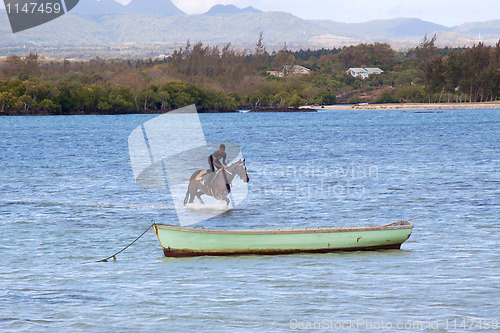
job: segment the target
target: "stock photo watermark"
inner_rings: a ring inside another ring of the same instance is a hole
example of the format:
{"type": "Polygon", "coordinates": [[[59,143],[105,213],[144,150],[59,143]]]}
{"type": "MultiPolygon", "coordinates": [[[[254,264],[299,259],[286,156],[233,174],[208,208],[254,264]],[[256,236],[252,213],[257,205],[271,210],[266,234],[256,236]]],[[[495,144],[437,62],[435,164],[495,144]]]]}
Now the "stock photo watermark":
{"type": "Polygon", "coordinates": [[[53,20],[65,14],[75,7],[78,4],[79,0],[4,0],[5,9],[7,13],[13,34],[15,33],[38,26],[53,20]]]}
{"type": "Polygon", "coordinates": [[[473,330],[498,330],[500,326],[498,319],[468,318],[439,319],[417,320],[397,320],[389,321],[364,319],[360,318],[356,319],[340,320],[323,319],[314,321],[303,321],[296,319],[291,319],[289,323],[289,328],[293,330],[307,330],[312,331],[316,330],[327,331],[369,330],[374,331],[382,330],[387,331],[417,331],[425,330],[430,331],[455,330],[467,332],[473,330]]]}
{"type": "Polygon", "coordinates": [[[357,179],[378,178],[378,172],[379,174],[378,166],[374,165],[367,165],[352,163],[348,165],[324,166],[319,166],[309,162],[303,166],[285,165],[272,166],[274,167],[266,166],[260,167],[257,172],[261,175],[269,175],[281,177],[306,178],[332,178],[357,179]]]}
{"type": "Polygon", "coordinates": [[[258,177],[262,179],[269,179],[266,185],[256,190],[263,196],[267,196],[291,198],[304,198],[308,199],[319,198],[344,197],[361,197],[367,194],[367,184],[378,179],[379,173],[378,165],[371,165],[355,164],[331,166],[319,166],[309,162],[305,165],[300,167],[292,165],[257,166],[255,171],[258,177]]]}

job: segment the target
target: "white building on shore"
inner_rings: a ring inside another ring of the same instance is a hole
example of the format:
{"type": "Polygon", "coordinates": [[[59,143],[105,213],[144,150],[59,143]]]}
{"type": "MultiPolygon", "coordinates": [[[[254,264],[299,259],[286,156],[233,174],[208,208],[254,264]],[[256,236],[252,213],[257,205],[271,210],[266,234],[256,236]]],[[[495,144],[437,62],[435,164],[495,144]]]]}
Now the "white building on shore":
{"type": "Polygon", "coordinates": [[[369,75],[374,74],[380,74],[384,72],[384,71],[379,68],[350,68],[345,72],[355,77],[360,77],[364,79],[368,77],[369,75]]]}

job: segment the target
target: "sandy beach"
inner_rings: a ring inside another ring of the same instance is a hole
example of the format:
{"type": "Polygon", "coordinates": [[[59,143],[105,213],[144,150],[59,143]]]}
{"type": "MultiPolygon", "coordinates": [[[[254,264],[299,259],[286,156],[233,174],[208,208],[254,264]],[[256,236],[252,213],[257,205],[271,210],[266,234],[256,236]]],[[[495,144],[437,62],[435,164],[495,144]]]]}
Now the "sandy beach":
{"type": "Polygon", "coordinates": [[[500,109],[500,100],[495,102],[471,103],[413,103],[381,104],[342,104],[323,106],[305,106],[300,109],[346,110],[350,109],[365,110],[399,110],[397,109],[406,110],[438,110],[461,109],[500,109]]]}

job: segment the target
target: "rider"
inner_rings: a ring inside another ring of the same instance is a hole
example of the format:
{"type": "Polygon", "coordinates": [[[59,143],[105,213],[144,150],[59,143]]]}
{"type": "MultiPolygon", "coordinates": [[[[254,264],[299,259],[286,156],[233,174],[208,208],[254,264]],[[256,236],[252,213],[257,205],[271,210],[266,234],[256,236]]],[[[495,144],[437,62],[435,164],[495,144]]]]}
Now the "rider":
{"type": "MultiPolygon", "coordinates": [[[[215,172],[215,170],[214,165],[217,169],[221,169],[224,170],[224,167],[227,166],[226,159],[225,145],[221,144],[218,150],[211,154],[208,159],[209,164],[211,172],[215,172]],[[222,164],[220,160],[220,159],[222,158],[222,164]]],[[[231,190],[226,174],[225,175],[225,172],[222,173],[226,183],[227,192],[229,193],[231,190]]]]}
{"type": "Polygon", "coordinates": [[[211,172],[215,172],[215,167],[217,167],[217,169],[223,169],[226,165],[227,167],[226,158],[225,145],[221,144],[219,148],[219,150],[217,150],[209,156],[208,161],[211,172]],[[222,164],[220,160],[220,159],[222,158],[222,164]]]}

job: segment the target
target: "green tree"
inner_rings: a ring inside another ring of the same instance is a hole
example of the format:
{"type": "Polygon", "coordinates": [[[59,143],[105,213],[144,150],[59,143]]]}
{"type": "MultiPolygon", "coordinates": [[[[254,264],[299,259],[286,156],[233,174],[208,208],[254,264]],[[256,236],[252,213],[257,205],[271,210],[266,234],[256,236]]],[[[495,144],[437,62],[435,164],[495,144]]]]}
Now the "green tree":
{"type": "Polygon", "coordinates": [[[327,89],[327,90],[320,91],[317,95],[314,100],[316,104],[323,105],[332,105],[337,103],[336,95],[335,95],[333,91],[327,89]]]}
{"type": "Polygon", "coordinates": [[[103,90],[100,85],[94,84],[78,86],[75,92],[75,96],[80,103],[78,110],[92,112],[97,112],[100,100],[103,95],[103,90]]]}
{"type": "Polygon", "coordinates": [[[45,99],[49,98],[53,98],[57,97],[58,93],[57,89],[56,89],[42,81],[40,78],[30,78],[22,82],[22,86],[25,90],[25,94],[31,97],[34,102],[45,99]]]}
{"type": "Polygon", "coordinates": [[[398,101],[394,99],[390,91],[386,90],[385,90],[377,97],[376,102],[379,103],[394,103],[398,101]]]}
{"type": "Polygon", "coordinates": [[[444,91],[446,83],[445,74],[445,68],[442,57],[437,54],[435,57],[427,62],[424,69],[425,77],[425,81],[428,93],[429,98],[429,102],[431,102],[431,96],[436,93],[440,93],[438,102],[441,102],[442,95],[444,91]]]}
{"type": "Polygon", "coordinates": [[[395,101],[402,103],[423,103],[425,100],[425,92],[423,87],[411,86],[407,87],[405,87],[397,89],[394,94],[394,97],[395,101]]]}
{"type": "Polygon", "coordinates": [[[397,64],[397,60],[395,52],[387,43],[376,43],[374,44],[361,44],[345,48],[339,53],[337,57],[343,64],[345,68],[368,67],[380,67],[384,70],[390,70],[397,64]]]}
{"type": "Polygon", "coordinates": [[[483,43],[479,43],[478,45],[466,50],[461,53],[462,60],[464,64],[464,75],[459,83],[460,89],[463,93],[469,95],[469,101],[471,102],[478,101],[479,99],[483,100],[485,93],[485,73],[489,68],[491,57],[490,52],[492,47],[486,47],[483,43]]]}
{"type": "Polygon", "coordinates": [[[56,103],[61,106],[61,110],[64,114],[64,112],[68,112],[80,110],[82,106],[77,91],[79,89],[75,83],[64,82],[60,82],[56,85],[59,91],[59,94],[55,100],[56,103]]]}
{"type": "Polygon", "coordinates": [[[448,96],[448,102],[450,102],[450,96],[456,92],[459,88],[459,84],[463,77],[464,69],[464,65],[462,60],[458,52],[452,52],[444,59],[444,67],[445,85],[444,89],[448,96]]]}
{"type": "Polygon", "coordinates": [[[291,66],[295,64],[295,58],[289,53],[288,53],[286,49],[282,49],[277,53],[274,56],[271,62],[271,66],[274,70],[281,71],[283,74],[285,76],[289,74],[288,71],[289,66],[291,66]]]}
{"type": "Polygon", "coordinates": [[[12,93],[8,91],[0,91],[0,113],[3,113],[8,112],[14,109],[15,108],[15,104],[17,100],[16,96],[12,93]]]}
{"type": "Polygon", "coordinates": [[[156,103],[159,102],[159,97],[157,93],[157,87],[152,86],[146,89],[141,90],[137,90],[134,96],[135,105],[137,110],[146,112],[152,110],[156,110],[156,103]]]}
{"type": "Polygon", "coordinates": [[[53,101],[48,99],[43,99],[45,100],[40,101],[37,106],[40,111],[49,112],[47,113],[57,114],[61,112],[61,105],[58,104],[53,101]]]}
{"type": "Polygon", "coordinates": [[[427,63],[429,61],[434,58],[437,54],[437,48],[435,44],[437,38],[435,34],[430,40],[427,39],[427,35],[425,35],[423,40],[421,44],[416,48],[414,52],[417,62],[418,68],[423,69],[427,63]]]}

